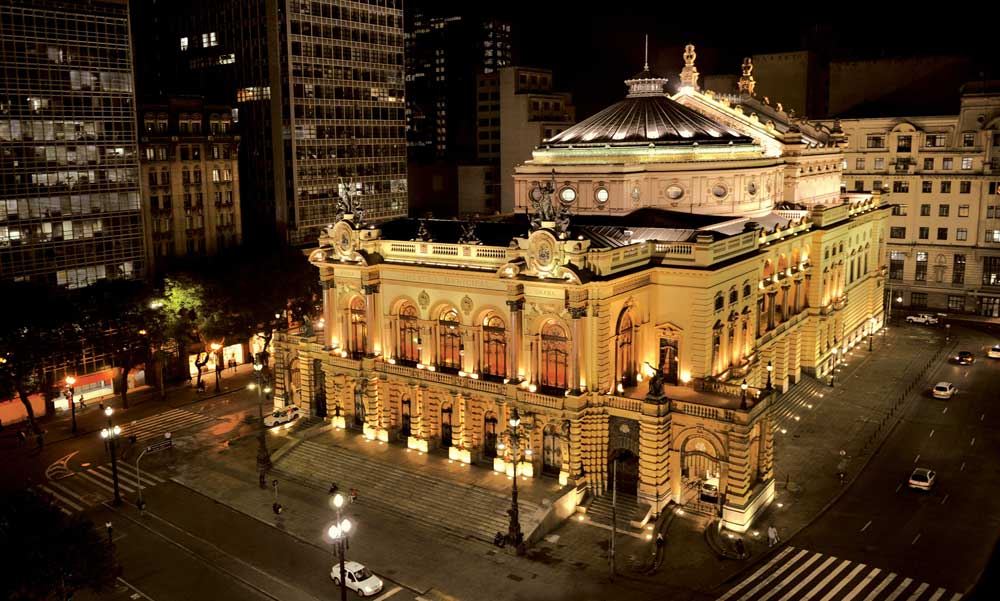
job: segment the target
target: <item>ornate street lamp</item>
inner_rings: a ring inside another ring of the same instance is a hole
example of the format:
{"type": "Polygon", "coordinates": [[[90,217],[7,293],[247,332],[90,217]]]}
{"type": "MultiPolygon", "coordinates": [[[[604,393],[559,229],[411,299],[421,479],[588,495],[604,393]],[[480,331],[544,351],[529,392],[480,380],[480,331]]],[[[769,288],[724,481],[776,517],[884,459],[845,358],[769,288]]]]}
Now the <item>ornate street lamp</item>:
{"type": "Polygon", "coordinates": [[[873,343],[874,329],[876,321],[873,316],[869,321],[869,329],[868,333],[869,347],[869,351],[872,352],[873,350],[873,343]]]}
{"type": "Polygon", "coordinates": [[[112,468],[114,492],[114,498],[113,503],[117,506],[122,504],[119,488],[119,482],[117,466],[117,440],[121,432],[120,426],[113,425],[111,417],[113,413],[112,407],[106,407],[104,411],[108,419],[108,427],[101,430],[101,437],[108,441],[112,462],[112,468]]]}
{"type": "Polygon", "coordinates": [[[740,385],[741,391],[741,401],[740,410],[747,410],[746,396],[748,387],[748,382],[744,379],[740,385]]]}
{"type": "Polygon", "coordinates": [[[838,364],[838,354],[839,350],[836,340],[834,346],[831,350],[833,357],[832,367],[830,373],[830,386],[833,387],[834,386],[835,374],[838,364]]]}
{"type": "Polygon", "coordinates": [[[267,473],[272,467],[269,452],[267,448],[266,437],[266,429],[264,423],[263,401],[265,395],[271,393],[271,389],[267,384],[267,378],[263,373],[263,364],[256,360],[253,366],[256,384],[251,384],[251,387],[256,388],[258,396],[258,403],[260,426],[258,433],[258,443],[257,464],[259,476],[259,487],[264,490],[267,486],[267,473]]]}
{"type": "Polygon", "coordinates": [[[329,527],[326,534],[334,543],[338,551],[340,571],[339,585],[341,590],[341,601],[347,601],[346,572],[345,566],[346,544],[347,537],[353,526],[350,520],[345,518],[341,519],[341,511],[344,501],[343,496],[337,492],[332,499],[337,515],[336,522],[329,527]]]}
{"type": "Polygon", "coordinates": [[[515,546],[516,553],[520,555],[524,553],[523,542],[523,535],[519,521],[518,493],[517,482],[518,473],[517,468],[519,462],[518,449],[519,427],[521,422],[518,410],[515,406],[508,422],[510,426],[510,440],[512,453],[513,471],[511,495],[511,507],[508,511],[510,519],[508,528],[507,541],[515,546]]]}
{"type": "Polygon", "coordinates": [[[72,431],[75,435],[77,431],[77,425],[75,412],[74,395],[74,386],[76,379],[72,376],[66,376],[65,381],[65,386],[64,395],[68,402],[71,410],[72,422],[72,431]]]}

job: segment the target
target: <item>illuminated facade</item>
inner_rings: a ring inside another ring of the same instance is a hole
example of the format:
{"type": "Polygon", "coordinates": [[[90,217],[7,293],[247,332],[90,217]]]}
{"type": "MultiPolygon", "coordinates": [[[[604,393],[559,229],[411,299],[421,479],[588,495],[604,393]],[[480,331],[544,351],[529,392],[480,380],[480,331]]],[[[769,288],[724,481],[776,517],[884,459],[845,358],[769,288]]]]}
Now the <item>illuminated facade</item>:
{"type": "Polygon", "coordinates": [[[74,289],[84,287],[106,278],[142,278],[145,274],[144,232],[140,208],[139,163],[137,153],[134,99],[127,2],[110,0],[79,4],[41,0],[0,4],[0,54],[5,69],[0,70],[0,278],[26,280],[74,289]]]}
{"type": "Polygon", "coordinates": [[[276,345],[277,404],[293,403],[378,439],[447,452],[451,458],[514,472],[497,439],[514,407],[529,427],[531,460],[516,469],[534,477],[551,477],[581,493],[606,494],[614,462],[618,494],[634,495],[647,519],[671,502],[698,504],[692,482],[718,476],[722,517],[729,529],[746,530],[774,496],[771,388],[786,388],[806,373],[824,375],[832,369],[837,350],[849,348],[882,323],[882,228],[888,212],[878,194],[840,195],[840,134],[802,130],[796,122],[764,123],[741,106],[755,101],[749,92],[729,101],[696,91],[696,72],[686,71],[692,84],[671,98],[664,91],[665,81],[646,70],[630,80],[627,99],[545,141],[514,174],[516,206],[532,212],[484,222],[398,220],[370,227],[349,212],[324,234],[310,256],[324,286],[323,329],[317,335],[283,332],[276,345]]]}

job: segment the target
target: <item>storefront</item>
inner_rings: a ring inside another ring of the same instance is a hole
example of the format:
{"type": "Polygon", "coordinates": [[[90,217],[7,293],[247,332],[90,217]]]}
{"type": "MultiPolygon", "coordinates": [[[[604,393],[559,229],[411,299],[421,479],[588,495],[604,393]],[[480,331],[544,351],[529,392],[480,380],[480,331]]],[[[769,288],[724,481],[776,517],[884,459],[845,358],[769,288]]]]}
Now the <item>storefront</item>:
{"type": "MultiPolygon", "coordinates": [[[[203,376],[208,374],[215,373],[217,360],[221,356],[222,365],[221,366],[223,370],[232,366],[233,361],[238,365],[245,363],[244,352],[244,345],[237,343],[222,348],[218,354],[209,352],[208,361],[201,367],[203,376]]],[[[199,358],[204,358],[204,352],[189,355],[189,373],[191,378],[195,378],[198,372],[196,364],[199,358]]]]}

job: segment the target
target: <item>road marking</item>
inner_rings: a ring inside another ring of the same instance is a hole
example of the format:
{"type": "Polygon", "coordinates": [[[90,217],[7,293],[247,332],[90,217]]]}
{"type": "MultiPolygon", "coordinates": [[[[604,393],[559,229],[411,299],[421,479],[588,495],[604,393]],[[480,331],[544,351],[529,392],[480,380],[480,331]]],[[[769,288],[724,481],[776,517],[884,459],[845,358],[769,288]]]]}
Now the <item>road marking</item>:
{"type": "Polygon", "coordinates": [[[903,591],[912,582],[912,578],[905,578],[903,582],[900,585],[885,601],[894,601],[897,597],[901,595],[903,591]]]}
{"type": "MultiPolygon", "coordinates": [[[[770,569],[786,555],[790,552],[794,550],[794,547],[789,546],[773,559],[751,576],[740,583],[717,600],[720,601],[725,601],[732,596],[746,585],[760,576],[770,569]]],[[[800,556],[808,552],[803,549],[799,554],[800,556]]],[[[782,570],[790,564],[786,564],[782,570]]]]}
{"type": "Polygon", "coordinates": [[[951,601],[960,601],[961,597],[962,599],[962,594],[960,593],[955,593],[950,600],[951,601]]]}
{"type": "Polygon", "coordinates": [[[960,467],[960,471],[964,471],[965,463],[966,462],[963,462],[960,467]]]}
{"type": "Polygon", "coordinates": [[[976,438],[974,437],[973,437],[970,442],[970,446],[973,446],[975,442],[976,438]]]}
{"type": "Polygon", "coordinates": [[[895,579],[896,575],[895,573],[890,573],[888,577],[884,580],[866,597],[864,601],[874,601],[889,584],[895,579]]]}
{"type": "Polygon", "coordinates": [[[918,533],[911,543],[911,546],[916,544],[916,543],[920,538],[921,537],[921,533],[918,533]]]}
{"type": "Polygon", "coordinates": [[[922,583],[912,595],[908,599],[908,601],[916,601],[923,593],[927,589],[929,585],[926,583],[922,583]]]}
{"type": "Polygon", "coordinates": [[[817,570],[810,573],[804,579],[785,595],[781,599],[780,601],[789,601],[796,598],[799,591],[815,578],[819,573],[824,571],[834,562],[839,558],[831,556],[817,568],[817,570]]]}
{"type": "Polygon", "coordinates": [[[942,587],[938,589],[937,590],[928,601],[938,601],[946,592],[946,590],[942,587]]]}
{"type": "MultiPolygon", "coordinates": [[[[68,498],[58,493],[54,490],[45,485],[41,484],[37,486],[39,488],[52,496],[58,499],[76,511],[83,511],[84,508],[78,505],[68,498]]],[[[71,512],[63,510],[68,514],[71,512]]]]}
{"type": "Polygon", "coordinates": [[[919,454],[917,454],[915,459],[913,463],[916,464],[919,460],[921,455],[919,454]]]}
{"type": "Polygon", "coordinates": [[[853,562],[845,560],[840,564],[831,572],[818,584],[801,599],[810,599],[821,590],[843,570],[853,562]]]}
{"type": "Polygon", "coordinates": [[[76,473],[68,467],[68,461],[80,451],[74,451],[49,465],[46,469],[45,476],[50,480],[55,480],[68,477],[76,473]]]}
{"type": "MultiPolygon", "coordinates": [[[[109,483],[113,485],[114,483],[113,478],[106,476],[99,472],[92,469],[88,469],[87,472],[97,477],[101,478],[109,483]]],[[[119,488],[123,489],[129,492],[135,492],[135,490],[123,482],[122,483],[123,478],[119,474],[119,483],[118,481],[119,488]]]]}
{"type": "Polygon", "coordinates": [[[372,601],[383,601],[393,596],[402,590],[402,587],[397,586],[397,587],[382,595],[372,601]]]}
{"type": "Polygon", "coordinates": [[[941,502],[942,506],[948,499],[949,497],[949,494],[946,494],[944,498],[943,498],[941,502]]]}
{"type": "Polygon", "coordinates": [[[932,429],[929,435],[929,437],[933,437],[935,432],[936,431],[932,429]]]}
{"type": "Polygon", "coordinates": [[[862,528],[859,532],[863,532],[872,524],[872,520],[869,520],[862,528]]]}
{"type": "MultiPolygon", "coordinates": [[[[143,598],[149,601],[153,601],[153,599],[141,591],[133,585],[129,583],[122,578],[118,576],[117,580],[143,598]]],[[[132,599],[136,599],[136,595],[131,595],[132,599]]]]}
{"type": "Polygon", "coordinates": [[[895,492],[899,492],[902,486],[901,482],[900,484],[897,485],[895,492]]]}
{"type": "MultiPolygon", "coordinates": [[[[856,575],[866,567],[865,563],[857,566],[831,590],[828,594],[823,597],[820,601],[830,601],[838,594],[840,590],[856,577],[856,575]]],[[[849,561],[844,563],[850,563],[849,561]]]]}
{"type": "Polygon", "coordinates": [[[948,410],[948,409],[949,408],[945,407],[942,412],[944,414],[946,414],[948,410]]]}
{"type": "MultiPolygon", "coordinates": [[[[786,578],[758,601],[766,601],[775,594],[782,588],[791,582],[808,567],[823,555],[818,553],[809,558],[805,563],[786,578]]],[[[739,600],[744,601],[752,595],[749,593],[739,600]]],[[[755,593],[764,583],[762,583],[752,591],[755,593]]]]}
{"type": "Polygon", "coordinates": [[[983,421],[985,417],[985,413],[981,415],[980,421],[983,421]]]}
{"type": "Polygon", "coordinates": [[[842,601],[850,601],[862,591],[881,571],[879,568],[874,568],[848,595],[844,597],[842,601]]]}

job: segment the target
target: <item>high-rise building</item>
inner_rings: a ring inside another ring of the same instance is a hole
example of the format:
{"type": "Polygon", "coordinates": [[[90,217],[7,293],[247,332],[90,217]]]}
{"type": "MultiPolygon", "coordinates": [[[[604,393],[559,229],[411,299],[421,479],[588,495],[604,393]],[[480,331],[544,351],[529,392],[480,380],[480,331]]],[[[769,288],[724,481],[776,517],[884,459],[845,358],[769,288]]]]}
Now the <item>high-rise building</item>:
{"type": "Polygon", "coordinates": [[[53,0],[5,0],[0,3],[0,143],[0,279],[25,280],[80,289],[104,278],[143,278],[145,271],[144,233],[140,205],[139,175],[128,4],[125,0],[95,0],[91,2],[69,2],[53,0]]]}
{"type": "Polygon", "coordinates": [[[233,134],[231,107],[224,105],[207,105],[199,98],[184,98],[141,106],[141,176],[151,269],[162,269],[174,257],[211,256],[228,247],[239,245],[242,239],[239,201],[240,193],[237,156],[239,137],[233,134]]]}
{"type": "Polygon", "coordinates": [[[236,131],[241,135],[240,158],[244,234],[259,240],[275,234],[295,245],[313,240],[320,229],[335,220],[337,195],[348,180],[361,197],[369,219],[380,220],[407,214],[404,115],[402,0],[372,0],[367,2],[275,0],[222,0],[210,3],[191,0],[178,2],[154,2],[138,13],[138,29],[143,35],[138,52],[150,61],[138,78],[142,98],[194,93],[205,96],[207,102],[233,105],[236,131]]]}

